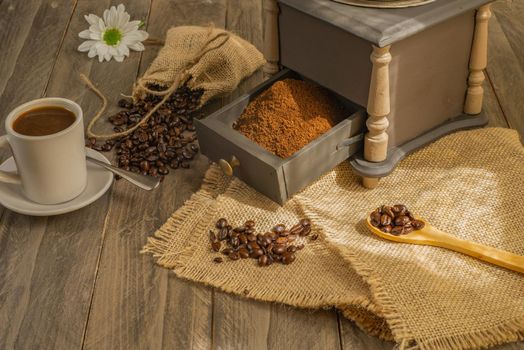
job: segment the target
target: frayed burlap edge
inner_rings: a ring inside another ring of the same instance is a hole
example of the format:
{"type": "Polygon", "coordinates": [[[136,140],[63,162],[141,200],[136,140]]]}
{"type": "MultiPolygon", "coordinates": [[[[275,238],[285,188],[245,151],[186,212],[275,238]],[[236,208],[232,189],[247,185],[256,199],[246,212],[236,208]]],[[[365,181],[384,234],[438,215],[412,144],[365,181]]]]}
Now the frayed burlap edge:
{"type": "MultiPolygon", "coordinates": [[[[341,257],[348,262],[370,287],[374,302],[380,307],[380,314],[387,322],[391,335],[398,344],[398,350],[438,350],[461,349],[482,349],[507,343],[524,340],[524,314],[520,317],[502,323],[493,328],[486,329],[451,337],[419,340],[404,325],[404,321],[396,308],[380,278],[374,274],[373,269],[366,264],[355,254],[349,249],[343,249],[335,244],[334,248],[341,257]]],[[[369,317],[364,310],[356,310],[349,306],[343,312],[345,316],[354,319],[357,323],[369,321],[369,317]]],[[[522,147],[522,144],[516,131],[512,132],[511,139],[504,135],[506,141],[522,147]]],[[[317,222],[322,221],[315,213],[307,212],[308,217],[317,222]]],[[[388,334],[380,334],[381,338],[388,339],[388,334]]],[[[373,320],[366,326],[374,325],[373,320]]],[[[320,233],[326,237],[325,232],[320,233]]],[[[381,325],[376,325],[380,330],[381,325]]],[[[373,330],[368,331],[373,335],[373,330]]],[[[501,131],[507,131],[501,127],[501,131]]]]}
{"type": "Polygon", "coordinates": [[[340,309],[343,316],[355,322],[363,331],[384,341],[393,341],[393,336],[386,322],[375,305],[365,298],[357,298],[348,305],[332,305],[325,301],[325,295],[306,295],[292,291],[279,295],[280,300],[275,300],[274,293],[268,293],[267,288],[259,288],[247,290],[242,286],[234,287],[234,282],[222,276],[218,277],[205,275],[191,269],[187,263],[191,259],[197,243],[188,236],[180,236],[180,228],[187,218],[191,217],[198,213],[206,212],[201,217],[200,224],[193,229],[197,232],[201,232],[206,229],[207,218],[216,218],[216,198],[227,189],[229,181],[225,180],[220,169],[216,166],[212,166],[206,173],[200,190],[191,196],[180,209],[174,212],[168,220],[148,240],[140,253],[151,254],[158,265],[171,270],[180,278],[192,281],[197,281],[225,292],[252,299],[280,304],[288,305],[303,309],[312,309],[303,305],[318,304],[317,309],[330,309],[334,307],[340,309]],[[173,242],[177,240],[190,243],[183,249],[173,252],[173,242]]]}

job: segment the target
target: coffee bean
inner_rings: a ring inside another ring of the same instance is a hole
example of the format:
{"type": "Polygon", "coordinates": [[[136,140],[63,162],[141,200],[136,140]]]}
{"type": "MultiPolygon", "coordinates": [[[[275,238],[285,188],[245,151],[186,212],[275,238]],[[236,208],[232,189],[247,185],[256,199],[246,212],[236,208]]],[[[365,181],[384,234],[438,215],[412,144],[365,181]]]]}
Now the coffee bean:
{"type": "Polygon", "coordinates": [[[382,216],[379,209],[376,209],[375,211],[371,213],[370,217],[371,221],[378,222],[380,222],[381,216],[382,216]]]}
{"type": "Polygon", "coordinates": [[[314,233],[316,234],[313,234],[310,238],[310,240],[314,241],[318,239],[319,235],[318,237],[318,234],[314,233]]]}
{"type": "Polygon", "coordinates": [[[389,216],[385,214],[382,214],[380,218],[380,225],[385,226],[387,226],[391,224],[392,218],[389,216]]]}
{"type": "Polygon", "coordinates": [[[409,217],[403,215],[398,217],[396,217],[394,222],[396,226],[403,226],[410,222],[410,221],[409,217]]]}
{"type": "Polygon", "coordinates": [[[405,205],[401,204],[396,204],[391,208],[394,213],[399,216],[401,216],[406,215],[407,209],[407,208],[405,205]]]}
{"type": "Polygon", "coordinates": [[[311,230],[311,226],[305,226],[301,234],[301,236],[308,236],[310,234],[311,230]]]}
{"type": "Polygon", "coordinates": [[[238,253],[236,252],[232,252],[228,255],[229,259],[233,260],[237,260],[241,258],[240,257],[238,253]]]}
{"type": "Polygon", "coordinates": [[[310,227],[311,225],[311,221],[309,219],[305,218],[305,219],[300,220],[300,224],[304,227],[310,227]]]}
{"type": "Polygon", "coordinates": [[[285,226],[281,224],[277,225],[271,230],[274,232],[280,234],[285,231],[285,226]]]}
{"type": "Polygon", "coordinates": [[[303,227],[300,223],[295,225],[290,229],[290,233],[295,234],[296,234],[300,235],[303,230],[303,227]]]}
{"type": "Polygon", "coordinates": [[[380,228],[383,232],[390,233],[392,229],[392,226],[391,225],[388,225],[384,226],[380,228]]]}
{"type": "Polygon", "coordinates": [[[259,249],[260,247],[258,243],[254,241],[250,241],[247,246],[251,248],[252,250],[259,249]]]}
{"type": "Polygon", "coordinates": [[[390,233],[397,236],[402,234],[403,232],[403,227],[401,226],[396,226],[392,228],[390,233]]]}
{"type": "MultiPolygon", "coordinates": [[[[306,232],[307,235],[311,230],[311,222],[306,220],[305,225],[299,224],[292,226],[292,230],[286,230],[284,224],[275,225],[272,230],[264,233],[256,233],[254,227],[256,223],[252,220],[248,220],[241,226],[234,227],[228,223],[226,218],[221,218],[215,223],[218,233],[212,230],[209,231],[209,239],[211,243],[211,249],[217,253],[225,243],[226,247],[222,249],[221,253],[228,256],[230,260],[246,259],[249,258],[257,259],[259,266],[267,266],[279,262],[285,264],[291,264],[296,258],[295,253],[304,248],[304,244],[295,245],[289,243],[295,241],[300,233],[306,232]]],[[[319,235],[315,234],[310,239],[315,240],[319,235]]]]}
{"type": "Polygon", "coordinates": [[[227,233],[227,228],[223,227],[225,228],[220,229],[220,231],[218,231],[218,239],[222,241],[226,239],[227,237],[228,231],[227,233]]]}
{"type": "Polygon", "coordinates": [[[221,243],[219,241],[215,241],[211,243],[212,249],[213,251],[218,252],[219,252],[221,247],[221,243]]]}
{"type": "Polygon", "coordinates": [[[258,265],[261,266],[266,266],[268,263],[268,256],[266,255],[261,255],[260,257],[259,255],[258,261],[258,265]]]}
{"type": "Polygon", "coordinates": [[[238,252],[240,257],[243,259],[249,258],[249,253],[246,248],[240,248],[238,252]]]}
{"type": "Polygon", "coordinates": [[[234,250],[231,248],[224,248],[221,252],[222,254],[227,255],[231,254],[234,250]]]}
{"type": "Polygon", "coordinates": [[[224,218],[220,218],[216,223],[215,227],[221,229],[227,226],[227,220],[224,218]]]}
{"type": "Polygon", "coordinates": [[[413,231],[414,231],[414,229],[411,224],[407,224],[403,226],[403,234],[407,234],[413,231]]]}
{"type": "Polygon", "coordinates": [[[240,242],[237,236],[233,237],[231,237],[229,242],[233,248],[238,248],[238,247],[240,243],[240,242]]]}
{"type": "Polygon", "coordinates": [[[223,258],[221,257],[216,257],[212,260],[216,263],[221,263],[223,262],[223,258]]]}
{"type": "Polygon", "coordinates": [[[246,235],[242,234],[241,233],[238,237],[240,244],[246,244],[248,243],[248,239],[247,239],[246,235]]]}
{"type": "Polygon", "coordinates": [[[285,230],[279,233],[279,235],[283,237],[285,237],[289,235],[290,233],[290,231],[289,230],[285,230]]]}
{"type": "Polygon", "coordinates": [[[286,245],[282,244],[278,244],[273,247],[272,251],[274,254],[278,254],[278,255],[282,254],[287,251],[286,245]]]}
{"type": "Polygon", "coordinates": [[[425,224],[423,221],[418,220],[414,220],[410,222],[412,226],[415,230],[419,230],[423,228],[424,228],[425,224]]]}
{"type": "Polygon", "coordinates": [[[209,234],[210,242],[214,242],[219,240],[218,239],[215,232],[211,230],[210,229],[209,234]]]}
{"type": "Polygon", "coordinates": [[[383,215],[384,214],[385,214],[391,217],[392,219],[395,218],[395,214],[390,206],[383,206],[381,211],[383,215]]]}
{"type": "Polygon", "coordinates": [[[275,241],[276,244],[287,244],[288,240],[288,238],[286,237],[278,237],[275,241]]]}
{"type": "Polygon", "coordinates": [[[294,253],[291,252],[287,252],[282,255],[282,263],[287,265],[290,264],[294,261],[296,257],[294,253]]]}
{"type": "Polygon", "coordinates": [[[253,258],[257,258],[264,254],[263,250],[261,249],[253,249],[250,253],[250,257],[253,258]]]}
{"type": "Polygon", "coordinates": [[[244,226],[241,226],[234,228],[234,231],[237,232],[242,233],[246,231],[246,227],[244,226]]]}

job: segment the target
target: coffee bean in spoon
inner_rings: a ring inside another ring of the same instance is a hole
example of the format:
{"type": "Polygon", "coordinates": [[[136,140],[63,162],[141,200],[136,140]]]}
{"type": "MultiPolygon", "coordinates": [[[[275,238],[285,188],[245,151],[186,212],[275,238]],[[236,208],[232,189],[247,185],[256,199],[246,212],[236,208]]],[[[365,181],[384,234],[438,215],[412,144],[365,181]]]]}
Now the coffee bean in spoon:
{"type": "Polygon", "coordinates": [[[369,219],[371,225],[379,229],[383,232],[398,236],[401,235],[407,234],[416,230],[421,230],[424,226],[424,222],[415,219],[415,217],[404,204],[396,204],[392,206],[383,205],[376,209],[370,214],[369,219]]]}

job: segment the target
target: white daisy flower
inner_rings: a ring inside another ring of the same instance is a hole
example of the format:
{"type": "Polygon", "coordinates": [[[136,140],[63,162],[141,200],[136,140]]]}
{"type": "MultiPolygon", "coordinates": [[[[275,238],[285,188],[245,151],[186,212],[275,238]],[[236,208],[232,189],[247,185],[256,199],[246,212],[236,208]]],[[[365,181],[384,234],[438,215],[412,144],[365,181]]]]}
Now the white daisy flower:
{"type": "Polygon", "coordinates": [[[82,43],[77,49],[81,52],[88,52],[88,57],[92,58],[98,55],[99,61],[110,61],[113,57],[117,62],[122,62],[126,56],[129,56],[129,49],[142,52],[145,48],[142,42],[148,38],[148,33],[138,29],[142,24],[140,20],[130,21],[130,16],[125,10],[125,6],[121,4],[116,7],[112,6],[110,9],[106,9],[103,14],[103,19],[93,14],[83,16],[90,25],[89,29],[83,31],[79,33],[79,37],[88,40],[82,43]]]}

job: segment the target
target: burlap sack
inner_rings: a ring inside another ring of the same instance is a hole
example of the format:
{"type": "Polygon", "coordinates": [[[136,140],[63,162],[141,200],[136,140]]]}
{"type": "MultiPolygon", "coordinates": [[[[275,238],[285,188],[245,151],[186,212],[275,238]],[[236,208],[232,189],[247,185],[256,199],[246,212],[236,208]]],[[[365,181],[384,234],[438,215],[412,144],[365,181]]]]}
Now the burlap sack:
{"type": "Polygon", "coordinates": [[[234,34],[219,28],[192,26],[178,26],[170,29],[167,33],[164,47],[159,51],[158,55],[144,74],[136,83],[133,90],[133,97],[140,99],[145,95],[147,83],[155,83],[167,88],[173,85],[181,75],[190,77],[187,83],[193,89],[201,88],[205,91],[201,99],[202,105],[212,98],[231,92],[237,87],[241,80],[249,76],[262,66],[265,62],[263,55],[253,45],[234,34]]]}
{"type": "Polygon", "coordinates": [[[346,162],[329,172],[281,207],[273,203],[237,179],[228,183],[213,167],[204,187],[150,239],[143,251],[154,253],[159,264],[173,269],[177,275],[235,293],[262,300],[275,301],[301,307],[323,307],[331,305],[341,308],[346,316],[356,319],[361,326],[386,338],[392,335],[402,349],[475,349],[512,341],[524,339],[524,276],[462,255],[439,248],[393,243],[374,236],[366,229],[363,220],[372,209],[383,203],[403,203],[441,229],[457,236],[524,255],[524,242],[520,227],[520,218],[524,216],[524,150],[515,131],[504,129],[483,129],[452,134],[406,158],[390,176],[381,180],[380,186],[374,190],[362,189],[346,162]],[[252,217],[264,228],[278,222],[292,222],[305,215],[313,219],[314,229],[323,239],[308,245],[291,266],[273,265],[267,268],[259,268],[250,260],[213,264],[206,233],[218,216],[224,216],[237,223],[252,217]],[[208,189],[227,186],[215,200],[208,189]]]}

